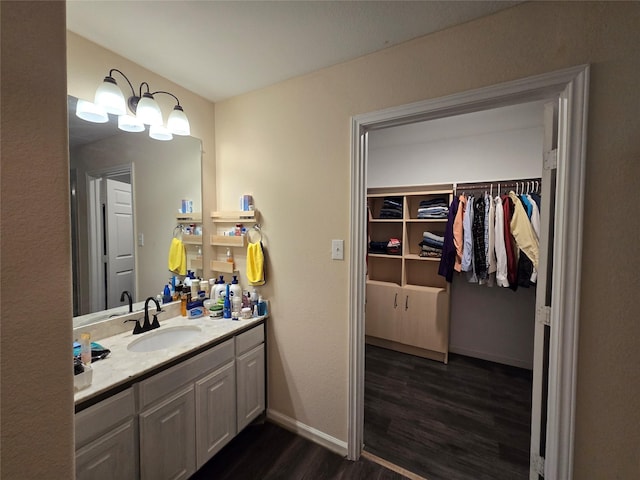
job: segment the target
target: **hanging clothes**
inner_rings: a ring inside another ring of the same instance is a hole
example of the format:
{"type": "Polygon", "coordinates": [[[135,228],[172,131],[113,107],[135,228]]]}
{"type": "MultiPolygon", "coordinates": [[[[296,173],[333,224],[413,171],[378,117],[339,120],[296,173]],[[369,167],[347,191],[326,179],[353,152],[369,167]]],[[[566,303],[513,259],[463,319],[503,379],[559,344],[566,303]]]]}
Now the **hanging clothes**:
{"type": "Polygon", "coordinates": [[[509,195],[514,205],[513,217],[510,224],[512,234],[519,249],[525,252],[528,258],[532,261],[535,268],[538,266],[539,244],[525,210],[520,200],[512,190],[509,195]]]}
{"type": "Polygon", "coordinates": [[[463,222],[464,214],[466,209],[467,199],[463,194],[458,197],[458,209],[455,216],[453,227],[453,237],[456,250],[456,255],[454,265],[454,270],[458,272],[462,271],[461,267],[463,254],[464,244],[463,222]]]}
{"type": "Polygon", "coordinates": [[[454,197],[449,207],[449,211],[448,215],[447,224],[445,228],[444,239],[441,258],[438,273],[439,275],[444,276],[447,282],[452,282],[456,259],[457,251],[454,239],[454,225],[458,212],[460,204],[460,200],[458,197],[454,197]]]}
{"type": "Polygon", "coordinates": [[[494,198],[495,208],[495,225],[494,229],[495,235],[496,272],[496,281],[498,286],[503,287],[509,287],[508,276],[507,256],[504,232],[504,211],[501,197],[499,195],[494,198]]]}

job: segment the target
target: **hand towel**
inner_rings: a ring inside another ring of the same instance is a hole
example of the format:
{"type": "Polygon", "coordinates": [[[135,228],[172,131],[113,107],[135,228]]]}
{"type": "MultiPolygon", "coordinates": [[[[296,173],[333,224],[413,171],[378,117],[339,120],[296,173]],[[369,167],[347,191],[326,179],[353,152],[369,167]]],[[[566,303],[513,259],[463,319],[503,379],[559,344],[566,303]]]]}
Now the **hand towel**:
{"type": "Polygon", "coordinates": [[[182,241],[174,237],[172,240],[169,252],[168,259],[168,269],[173,273],[180,275],[186,275],[187,272],[186,251],[182,241]]]}
{"type": "Polygon", "coordinates": [[[264,268],[264,255],[261,242],[258,243],[249,243],[247,250],[247,256],[246,267],[247,279],[250,285],[255,286],[265,285],[264,268]]]}

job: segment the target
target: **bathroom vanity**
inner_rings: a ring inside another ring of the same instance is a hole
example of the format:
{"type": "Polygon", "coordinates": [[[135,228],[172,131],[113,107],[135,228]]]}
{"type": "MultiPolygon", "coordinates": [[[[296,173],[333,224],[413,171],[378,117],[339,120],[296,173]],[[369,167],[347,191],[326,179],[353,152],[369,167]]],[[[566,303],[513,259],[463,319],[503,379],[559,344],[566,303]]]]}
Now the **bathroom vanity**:
{"type": "Polygon", "coordinates": [[[93,364],[93,385],[75,394],[76,474],[78,479],[187,479],[253,420],[265,411],[265,317],[241,321],[213,320],[207,317],[194,320],[177,317],[161,322],[161,328],[148,333],[134,336],[127,331],[98,341],[112,352],[109,358],[93,364]],[[148,352],[135,352],[129,350],[142,336],[177,328],[200,328],[197,338],[170,347],[148,352]]]}

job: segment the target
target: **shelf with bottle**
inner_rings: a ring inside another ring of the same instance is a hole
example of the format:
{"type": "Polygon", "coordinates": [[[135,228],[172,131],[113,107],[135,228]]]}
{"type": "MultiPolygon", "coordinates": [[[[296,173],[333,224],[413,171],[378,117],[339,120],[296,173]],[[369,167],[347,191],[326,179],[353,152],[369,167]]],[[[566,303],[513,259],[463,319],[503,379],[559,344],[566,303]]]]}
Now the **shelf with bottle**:
{"type": "Polygon", "coordinates": [[[211,217],[214,222],[221,223],[254,222],[256,222],[258,213],[257,210],[251,210],[243,211],[238,210],[238,211],[211,211],[211,217]]]}
{"type": "Polygon", "coordinates": [[[189,224],[202,223],[202,212],[192,212],[190,213],[176,213],[176,221],[179,223],[189,224]]]}
{"type": "Polygon", "coordinates": [[[212,234],[210,237],[210,245],[214,246],[235,247],[242,247],[246,246],[246,235],[222,235],[212,234]]]}

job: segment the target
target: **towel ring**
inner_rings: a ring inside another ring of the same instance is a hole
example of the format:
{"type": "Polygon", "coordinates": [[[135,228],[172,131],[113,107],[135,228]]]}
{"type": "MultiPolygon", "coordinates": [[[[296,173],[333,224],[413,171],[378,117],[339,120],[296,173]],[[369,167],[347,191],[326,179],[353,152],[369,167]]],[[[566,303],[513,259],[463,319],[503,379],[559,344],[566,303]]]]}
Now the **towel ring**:
{"type": "Polygon", "coordinates": [[[252,229],[247,232],[247,234],[249,238],[247,239],[251,242],[249,243],[261,243],[262,241],[262,235],[261,231],[260,226],[259,224],[255,224],[252,229]],[[257,242],[253,242],[251,238],[250,237],[249,232],[253,232],[253,231],[257,232],[257,233],[259,237],[257,242]]]}
{"type": "Polygon", "coordinates": [[[173,230],[173,237],[176,238],[177,238],[182,235],[183,231],[183,229],[182,225],[177,225],[173,230]]]}

